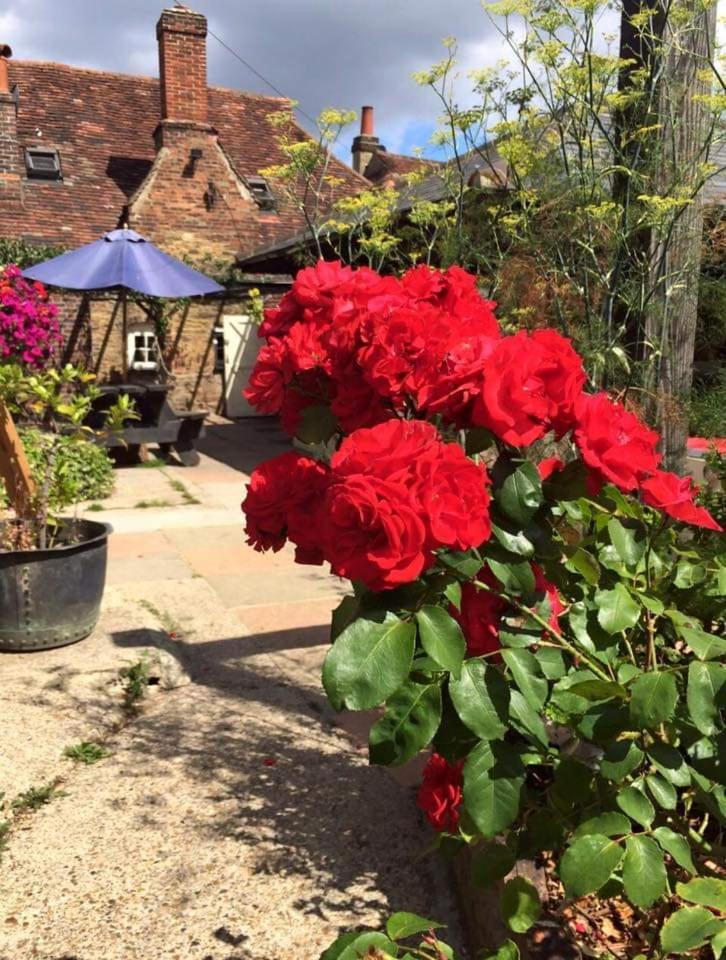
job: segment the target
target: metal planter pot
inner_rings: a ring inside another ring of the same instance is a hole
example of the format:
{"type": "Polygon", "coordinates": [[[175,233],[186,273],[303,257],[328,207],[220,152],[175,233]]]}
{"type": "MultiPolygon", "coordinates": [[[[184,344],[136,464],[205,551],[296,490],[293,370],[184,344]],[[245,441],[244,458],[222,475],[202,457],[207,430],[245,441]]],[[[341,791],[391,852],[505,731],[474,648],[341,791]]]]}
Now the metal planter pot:
{"type": "Polygon", "coordinates": [[[76,642],[89,635],[97,623],[106,580],[107,540],[111,527],[107,524],[88,520],[62,521],[60,543],[51,549],[41,550],[0,552],[0,651],[13,652],[45,650],[76,642]],[[73,533],[70,542],[63,542],[65,531],[73,533]]]}

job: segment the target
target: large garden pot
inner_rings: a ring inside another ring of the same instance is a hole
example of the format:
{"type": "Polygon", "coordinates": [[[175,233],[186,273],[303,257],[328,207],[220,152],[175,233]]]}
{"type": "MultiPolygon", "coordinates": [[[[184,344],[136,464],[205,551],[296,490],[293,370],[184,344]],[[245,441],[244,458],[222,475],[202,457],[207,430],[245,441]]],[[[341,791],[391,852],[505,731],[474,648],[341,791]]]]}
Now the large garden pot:
{"type": "Polygon", "coordinates": [[[30,651],[48,649],[76,642],[89,635],[97,623],[105,584],[107,557],[107,538],[112,529],[108,524],[87,520],[63,521],[54,548],[42,550],[23,550],[0,552],[0,651],[30,651]]]}

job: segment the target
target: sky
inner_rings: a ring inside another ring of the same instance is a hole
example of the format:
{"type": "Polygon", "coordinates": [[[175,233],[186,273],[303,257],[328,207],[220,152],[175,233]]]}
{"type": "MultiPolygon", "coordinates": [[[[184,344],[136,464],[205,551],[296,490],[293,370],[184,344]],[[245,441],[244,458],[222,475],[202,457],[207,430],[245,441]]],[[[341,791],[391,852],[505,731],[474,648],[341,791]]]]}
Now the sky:
{"type": "MultiPolygon", "coordinates": [[[[187,5],[208,17],[209,29],[314,118],[327,105],[359,111],[363,103],[375,106],[376,133],[391,152],[410,152],[415,147],[425,148],[439,113],[434,94],[416,86],[410,75],[443,57],[442,38],[457,36],[462,72],[497,62],[504,51],[478,0],[185,0],[187,5]]],[[[163,7],[174,5],[171,0],[39,0],[0,0],[0,42],[9,43],[17,59],[45,59],[94,68],[156,76],[159,69],[154,25],[163,7]]],[[[262,92],[272,92],[210,35],[208,39],[209,83],[262,92]]],[[[347,157],[355,129],[349,128],[337,151],[347,157]]]]}

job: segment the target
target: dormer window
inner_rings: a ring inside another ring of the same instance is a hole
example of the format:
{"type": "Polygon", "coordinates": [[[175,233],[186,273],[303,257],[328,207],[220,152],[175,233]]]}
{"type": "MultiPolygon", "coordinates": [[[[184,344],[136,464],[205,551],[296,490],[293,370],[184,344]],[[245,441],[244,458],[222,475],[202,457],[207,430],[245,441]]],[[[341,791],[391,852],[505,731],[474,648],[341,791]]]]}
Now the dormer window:
{"type": "Polygon", "coordinates": [[[55,180],[62,180],[62,175],[58,150],[51,149],[35,148],[26,148],[25,155],[27,176],[34,179],[55,180]]]}
{"type": "Polygon", "coordinates": [[[245,178],[245,182],[255,201],[262,210],[271,210],[275,208],[275,199],[265,178],[260,176],[250,176],[245,178]]]}

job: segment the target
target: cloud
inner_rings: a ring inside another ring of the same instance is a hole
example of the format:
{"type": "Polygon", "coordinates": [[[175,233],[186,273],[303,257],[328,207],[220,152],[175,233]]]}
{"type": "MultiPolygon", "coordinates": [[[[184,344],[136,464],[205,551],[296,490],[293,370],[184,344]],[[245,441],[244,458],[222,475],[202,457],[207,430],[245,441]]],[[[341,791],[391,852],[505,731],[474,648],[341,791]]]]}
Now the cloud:
{"type": "MultiPolygon", "coordinates": [[[[496,61],[504,49],[477,0],[359,0],[355,3],[342,0],[187,0],[189,6],[208,16],[209,29],[314,117],[326,105],[358,110],[363,103],[375,105],[377,133],[391,151],[424,145],[434,126],[439,106],[431,92],[417,87],[410,75],[442,57],[441,38],[458,36],[463,70],[496,61]]],[[[172,0],[90,0],[19,0],[0,0],[0,40],[10,43],[17,58],[53,60],[114,71],[155,75],[158,71],[155,24],[162,7],[174,5],[172,0]]],[[[211,36],[208,40],[209,82],[244,89],[271,92],[211,36]]],[[[346,135],[345,154],[355,130],[346,135]]]]}

